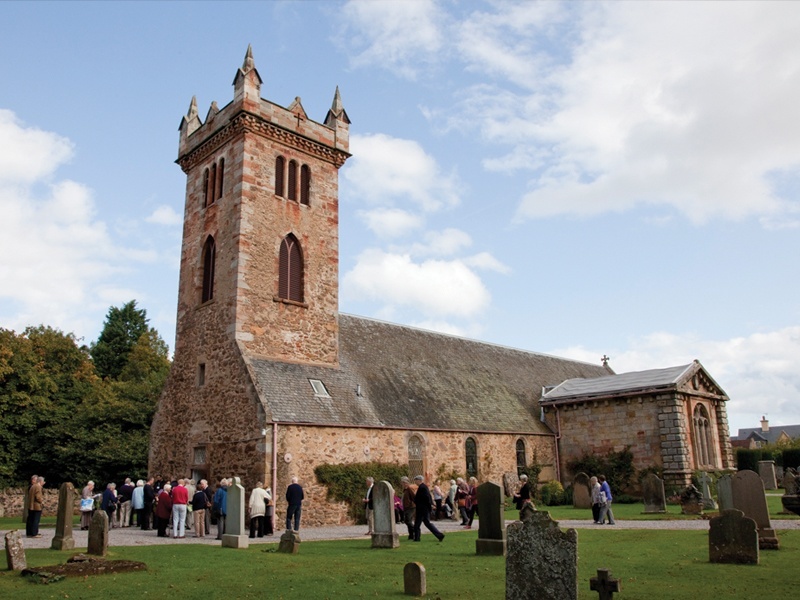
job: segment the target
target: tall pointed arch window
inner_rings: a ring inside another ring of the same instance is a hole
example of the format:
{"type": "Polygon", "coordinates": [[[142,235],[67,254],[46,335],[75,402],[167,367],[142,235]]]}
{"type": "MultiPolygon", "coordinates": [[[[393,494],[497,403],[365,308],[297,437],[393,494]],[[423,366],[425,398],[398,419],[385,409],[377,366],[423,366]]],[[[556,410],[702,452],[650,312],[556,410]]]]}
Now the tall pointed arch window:
{"type": "Polygon", "coordinates": [[[477,447],[476,440],[472,437],[468,437],[465,442],[466,472],[469,477],[477,477],[478,473],[478,466],[477,447]]]}
{"type": "Polygon", "coordinates": [[[203,271],[202,272],[202,289],[201,302],[206,302],[213,299],[214,291],[215,259],[215,243],[213,237],[209,236],[206,241],[203,247],[202,258],[203,271]]]}
{"type": "Polygon", "coordinates": [[[303,285],[303,261],[302,254],[299,242],[294,235],[290,234],[284,238],[281,244],[279,255],[279,271],[278,294],[279,298],[299,302],[304,302],[303,285]]]}
{"type": "Polygon", "coordinates": [[[290,200],[297,201],[297,162],[294,160],[290,160],[288,167],[288,189],[287,198],[290,200]]]}
{"type": "Polygon", "coordinates": [[[300,191],[300,204],[309,205],[310,201],[310,194],[311,174],[310,167],[304,164],[301,168],[300,191]]]}
{"type": "Polygon", "coordinates": [[[223,194],[224,174],[224,170],[225,162],[224,158],[221,158],[218,164],[216,181],[215,186],[216,187],[215,200],[221,199],[223,194]]]}
{"type": "Polygon", "coordinates": [[[424,478],[424,448],[422,439],[417,435],[412,435],[408,441],[408,453],[409,475],[412,478],[418,475],[422,475],[424,478]]]}
{"type": "Polygon", "coordinates": [[[209,203],[209,185],[210,175],[209,170],[210,169],[206,168],[203,173],[203,208],[207,207],[209,203]]]}
{"type": "Polygon", "coordinates": [[[697,468],[716,467],[716,453],[714,447],[711,423],[708,413],[704,405],[699,404],[695,407],[693,416],[694,442],[694,448],[695,464],[697,468]]]}
{"type": "Polygon", "coordinates": [[[525,443],[521,438],[516,441],[516,454],[517,472],[518,476],[523,474],[527,474],[527,463],[525,443]]]}
{"type": "Polygon", "coordinates": [[[277,156],[275,163],[275,195],[283,197],[285,193],[284,188],[284,180],[285,164],[285,160],[283,156],[277,156]]]}

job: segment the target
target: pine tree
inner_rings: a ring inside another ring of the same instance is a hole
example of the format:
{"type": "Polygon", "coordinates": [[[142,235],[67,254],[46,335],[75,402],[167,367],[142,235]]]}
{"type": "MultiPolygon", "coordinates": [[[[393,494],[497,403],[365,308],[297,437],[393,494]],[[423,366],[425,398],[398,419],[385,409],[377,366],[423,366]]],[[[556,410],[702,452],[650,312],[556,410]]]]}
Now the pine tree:
{"type": "Polygon", "coordinates": [[[92,344],[90,352],[98,374],[103,378],[118,379],[127,364],[130,352],[141,336],[148,332],[148,322],[145,309],[136,309],[136,301],[132,300],[120,308],[111,307],[108,312],[105,323],[97,342],[92,344]]]}

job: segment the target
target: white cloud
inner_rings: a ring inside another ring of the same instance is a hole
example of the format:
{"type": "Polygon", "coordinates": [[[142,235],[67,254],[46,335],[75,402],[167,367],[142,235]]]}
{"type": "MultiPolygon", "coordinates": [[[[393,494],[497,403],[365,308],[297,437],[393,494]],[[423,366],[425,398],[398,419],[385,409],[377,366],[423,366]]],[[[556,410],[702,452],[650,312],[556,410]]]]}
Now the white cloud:
{"type": "Polygon", "coordinates": [[[73,145],[69,140],[54,133],[24,126],[10,110],[0,109],[0,179],[0,183],[3,187],[13,184],[28,184],[52,174],[58,166],[70,159],[73,154],[73,145]]]}
{"type": "Polygon", "coordinates": [[[465,264],[471,267],[478,269],[494,271],[503,274],[510,274],[513,270],[508,266],[501,262],[487,252],[482,252],[475,255],[463,259],[465,264]]]}
{"type": "Polygon", "coordinates": [[[452,228],[448,228],[441,231],[427,231],[424,235],[424,243],[417,243],[412,246],[411,254],[417,256],[452,256],[457,254],[464,249],[472,246],[472,239],[466,232],[452,228]]]}
{"type": "Polygon", "coordinates": [[[145,218],[146,222],[162,225],[169,226],[181,225],[183,221],[183,216],[177,213],[171,206],[165,205],[161,205],[154,210],[149,216],[145,218]]]}
{"type": "Polygon", "coordinates": [[[359,217],[371,231],[381,238],[393,238],[402,237],[422,227],[424,222],[422,218],[405,210],[397,208],[378,208],[371,210],[364,210],[356,212],[359,217]]]}

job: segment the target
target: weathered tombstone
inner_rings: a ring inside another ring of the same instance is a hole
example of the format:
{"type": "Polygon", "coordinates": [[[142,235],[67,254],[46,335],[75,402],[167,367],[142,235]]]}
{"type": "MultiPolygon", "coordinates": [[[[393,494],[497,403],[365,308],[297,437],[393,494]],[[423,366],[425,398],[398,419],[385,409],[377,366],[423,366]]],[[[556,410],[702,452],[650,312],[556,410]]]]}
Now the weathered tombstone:
{"type": "Polygon", "coordinates": [[[784,495],[793,495],[797,494],[797,482],[795,474],[793,473],[791,469],[787,469],[784,473],[782,481],[782,485],[784,490],[784,495]]]}
{"type": "Polygon", "coordinates": [[[504,526],[504,507],[503,490],[497,484],[486,482],[477,487],[478,504],[480,508],[479,529],[478,538],[476,542],[476,555],[506,555],[506,534],[504,526]]]}
{"type": "Polygon", "coordinates": [[[520,480],[516,472],[507,472],[503,474],[503,484],[504,488],[505,496],[512,497],[514,493],[518,490],[520,480]]]}
{"type": "Polygon", "coordinates": [[[21,571],[27,568],[26,556],[25,553],[23,539],[18,530],[13,530],[5,533],[5,550],[8,570],[21,571]]]}
{"type": "Polygon", "coordinates": [[[242,485],[239,477],[233,477],[233,484],[228,486],[226,504],[227,512],[225,522],[225,531],[222,537],[222,546],[234,548],[248,548],[249,544],[248,535],[245,531],[245,510],[244,503],[245,491],[242,485]]]}
{"type": "Polygon", "coordinates": [[[108,517],[105,511],[101,510],[96,510],[93,515],[89,525],[87,554],[104,557],[107,553],[108,545],[108,528],[109,524],[108,517]]]}
{"type": "Polygon", "coordinates": [[[620,581],[612,577],[609,569],[597,569],[597,577],[590,577],[590,590],[599,592],[599,600],[613,600],[613,593],[621,591],[620,581]]]}
{"type": "Polygon", "coordinates": [[[649,473],[644,479],[642,483],[642,490],[644,502],[644,512],[649,514],[656,513],[665,513],[666,509],[665,494],[663,480],[653,473],[649,473]]]}
{"type": "Polygon", "coordinates": [[[507,529],[508,549],[506,563],[506,600],[577,600],[578,594],[577,567],[577,533],[574,528],[563,532],[546,511],[523,510],[523,520],[510,524],[507,529]]]}
{"type": "Polygon", "coordinates": [[[777,482],[781,482],[784,476],[785,472],[783,467],[781,466],[777,466],[776,464],[775,469],[775,473],[777,482]]]}
{"type": "Polygon", "coordinates": [[[726,474],[719,478],[717,482],[717,495],[719,507],[720,510],[734,509],[733,501],[732,482],[732,475],[726,474]]]}
{"type": "Polygon", "coordinates": [[[754,520],[758,529],[760,549],[778,549],[779,545],[775,532],[771,526],[763,483],[760,477],[754,471],[744,470],[736,473],[732,480],[732,494],[734,508],[743,512],[745,516],[754,520]]]}
{"type": "Polygon", "coordinates": [[[591,493],[589,483],[589,476],[585,473],[581,472],[576,475],[573,481],[573,507],[580,509],[591,509],[592,505],[591,498],[591,493]]]}
{"type": "Polygon", "coordinates": [[[680,495],[682,514],[695,515],[700,515],[703,511],[703,501],[701,494],[694,485],[689,485],[680,495]]]}
{"type": "Polygon", "coordinates": [[[706,472],[702,472],[700,476],[701,491],[702,497],[703,508],[707,510],[717,510],[717,504],[713,498],[711,491],[711,479],[706,472]]]}
{"type": "Polygon", "coordinates": [[[70,550],[75,548],[75,542],[72,533],[73,510],[75,491],[72,483],[66,482],[60,485],[57,511],[56,532],[51,544],[51,549],[58,550],[70,550]]]}
{"type": "Polygon", "coordinates": [[[404,570],[404,591],[406,595],[418,596],[422,596],[426,595],[426,568],[420,563],[416,562],[406,563],[404,570]]]}
{"type": "Polygon", "coordinates": [[[372,493],[373,499],[374,529],[372,535],[372,548],[399,548],[399,537],[394,524],[394,490],[392,485],[387,481],[381,481],[374,485],[372,493]]]}
{"type": "Polygon", "coordinates": [[[301,542],[299,532],[291,530],[286,530],[282,535],[279,543],[278,552],[284,553],[295,554],[299,553],[299,546],[301,542]]]}
{"type": "Polygon", "coordinates": [[[709,562],[714,563],[759,564],[759,538],[756,523],[753,519],[746,517],[742,511],[734,509],[722,510],[721,515],[711,519],[709,533],[709,562]]]}
{"type": "Polygon", "coordinates": [[[777,489],[777,482],[774,461],[770,460],[758,462],[758,473],[764,485],[764,490],[772,490],[777,489]]]}

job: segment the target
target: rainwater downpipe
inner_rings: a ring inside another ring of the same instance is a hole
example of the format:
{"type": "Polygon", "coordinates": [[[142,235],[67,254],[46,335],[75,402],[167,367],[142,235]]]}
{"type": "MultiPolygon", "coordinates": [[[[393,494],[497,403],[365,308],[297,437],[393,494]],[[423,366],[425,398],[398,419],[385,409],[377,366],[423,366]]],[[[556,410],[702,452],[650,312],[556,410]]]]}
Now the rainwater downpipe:
{"type": "Polygon", "coordinates": [[[556,477],[557,481],[561,482],[560,471],[560,463],[559,442],[561,438],[560,423],[560,415],[559,411],[558,406],[554,406],[556,415],[556,430],[557,428],[555,439],[555,455],[556,477]]]}
{"type": "Polygon", "coordinates": [[[276,508],[277,500],[277,460],[278,462],[277,453],[277,442],[278,426],[277,422],[273,422],[272,433],[272,481],[271,485],[272,489],[272,501],[273,507],[271,521],[272,519],[273,532],[275,529],[276,508]]]}

